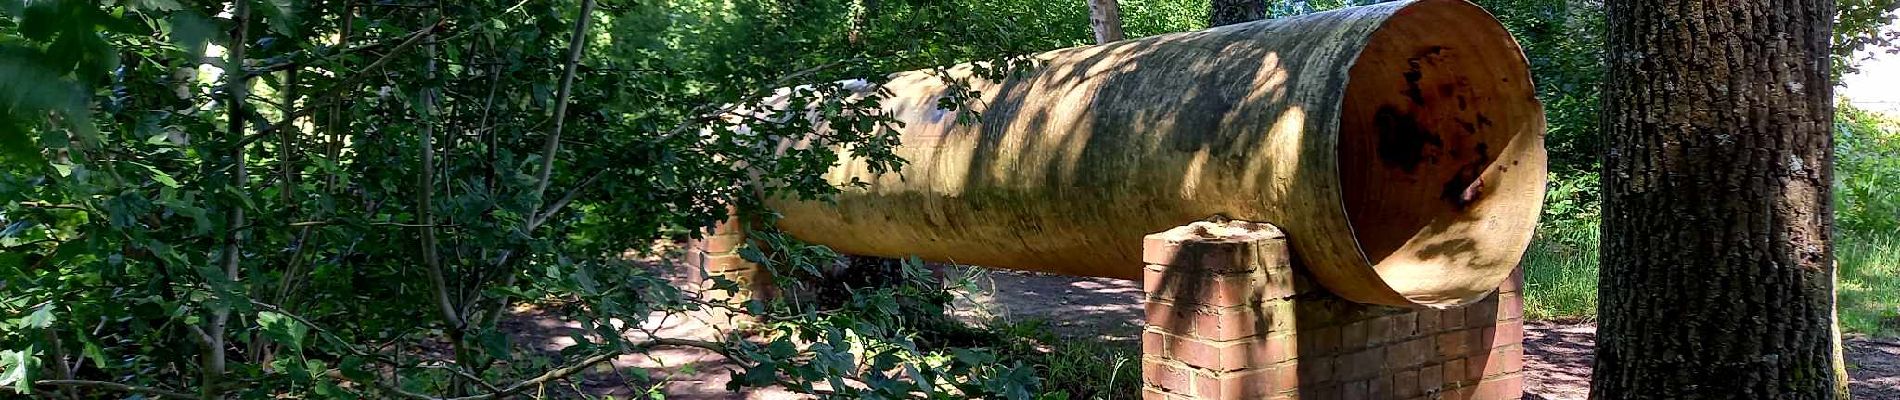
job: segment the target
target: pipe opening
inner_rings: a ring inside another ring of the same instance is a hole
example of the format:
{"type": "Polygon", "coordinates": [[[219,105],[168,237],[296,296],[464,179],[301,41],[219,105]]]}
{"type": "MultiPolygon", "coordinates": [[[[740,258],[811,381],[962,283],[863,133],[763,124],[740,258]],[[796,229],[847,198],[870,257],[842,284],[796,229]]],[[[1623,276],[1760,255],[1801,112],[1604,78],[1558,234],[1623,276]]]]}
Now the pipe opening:
{"type": "Polygon", "coordinates": [[[1338,163],[1344,207],[1360,250],[1385,284],[1415,304],[1446,306],[1474,301],[1486,294],[1515,267],[1529,241],[1541,205],[1545,170],[1542,146],[1543,118],[1520,48],[1490,14],[1467,2],[1426,0],[1401,8],[1374,32],[1352,66],[1342,107],[1338,163]]]}

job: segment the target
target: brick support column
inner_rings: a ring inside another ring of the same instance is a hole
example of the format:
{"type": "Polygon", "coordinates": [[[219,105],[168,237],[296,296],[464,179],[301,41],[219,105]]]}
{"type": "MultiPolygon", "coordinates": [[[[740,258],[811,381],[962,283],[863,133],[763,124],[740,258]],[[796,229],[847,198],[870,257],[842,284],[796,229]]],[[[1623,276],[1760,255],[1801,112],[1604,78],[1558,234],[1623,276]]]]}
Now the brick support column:
{"type": "Polygon", "coordinates": [[[738,253],[738,249],[746,245],[745,226],[736,210],[728,210],[729,218],[701,231],[702,237],[688,241],[683,261],[687,266],[690,280],[699,284],[710,298],[743,301],[755,298],[769,298],[774,295],[770,272],[758,264],[744,260],[738,253]],[[738,283],[739,289],[736,293],[715,289],[713,280],[716,276],[738,283]]]}
{"type": "Polygon", "coordinates": [[[1357,304],[1331,295],[1314,284],[1291,261],[1284,235],[1272,225],[1234,221],[1222,223],[1199,222],[1148,236],[1144,242],[1147,323],[1143,335],[1143,394],[1146,399],[1446,399],[1475,400],[1521,398],[1522,321],[1521,275],[1515,274],[1492,297],[1456,310],[1412,309],[1357,304]]]}

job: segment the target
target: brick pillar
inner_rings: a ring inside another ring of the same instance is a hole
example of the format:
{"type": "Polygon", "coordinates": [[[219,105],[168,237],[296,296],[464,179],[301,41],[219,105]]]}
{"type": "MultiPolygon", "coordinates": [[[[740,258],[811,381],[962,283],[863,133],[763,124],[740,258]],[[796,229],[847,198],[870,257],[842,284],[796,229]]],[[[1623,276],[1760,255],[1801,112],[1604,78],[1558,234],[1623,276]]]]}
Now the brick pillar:
{"type": "Polygon", "coordinates": [[[728,209],[728,219],[701,230],[702,237],[688,241],[683,259],[688,268],[688,278],[707,290],[706,295],[712,299],[728,299],[743,301],[756,297],[769,298],[774,295],[770,272],[758,264],[744,260],[738,253],[738,249],[746,244],[745,229],[736,209],[728,209]],[[738,284],[740,289],[735,293],[713,289],[713,277],[722,277],[738,284]]]}
{"type": "Polygon", "coordinates": [[[1521,275],[1515,274],[1492,297],[1465,307],[1445,310],[1401,308],[1358,304],[1334,296],[1313,284],[1290,260],[1285,237],[1272,225],[1234,221],[1223,223],[1199,222],[1148,236],[1144,242],[1147,323],[1143,335],[1143,394],[1146,399],[1438,399],[1483,400],[1520,398],[1522,343],[1521,275]]]}

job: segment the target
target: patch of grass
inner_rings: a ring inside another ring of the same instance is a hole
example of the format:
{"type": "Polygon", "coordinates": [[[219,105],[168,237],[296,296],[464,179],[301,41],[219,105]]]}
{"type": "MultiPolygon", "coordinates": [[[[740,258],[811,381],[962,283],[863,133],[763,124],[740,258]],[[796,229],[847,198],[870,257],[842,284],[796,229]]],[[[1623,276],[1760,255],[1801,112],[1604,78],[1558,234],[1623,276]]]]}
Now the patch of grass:
{"type": "Polygon", "coordinates": [[[1541,226],[1522,263],[1525,272],[1525,317],[1532,320],[1574,322],[1594,320],[1596,316],[1597,298],[1599,229],[1596,221],[1577,221],[1573,223],[1541,226]]]}
{"type": "Polygon", "coordinates": [[[1056,337],[1041,319],[1015,322],[993,322],[987,328],[1006,339],[993,348],[1003,360],[1022,360],[1035,367],[1043,380],[1045,394],[1065,393],[1068,399],[1139,399],[1141,381],[1139,347],[1121,346],[1097,339],[1056,337]]]}
{"type": "Polygon", "coordinates": [[[1843,233],[1837,242],[1838,279],[1837,284],[1839,299],[1837,306],[1841,325],[1844,332],[1890,337],[1900,337],[1900,234],[1877,235],[1843,233]]]}
{"type": "Polygon", "coordinates": [[[1020,363],[1034,370],[1034,374],[1042,380],[1042,399],[1140,399],[1140,348],[1091,338],[1074,338],[1055,335],[1044,320],[1037,319],[1016,321],[997,320],[976,326],[950,321],[921,330],[920,342],[935,342],[965,347],[985,348],[993,352],[1001,363],[1020,363]]]}
{"type": "MultiPolygon", "coordinates": [[[[1526,318],[1532,320],[1582,323],[1596,318],[1598,265],[1598,225],[1593,222],[1541,227],[1523,262],[1526,282],[1525,297],[1526,318]]],[[[1900,337],[1900,233],[1882,234],[1842,232],[1837,241],[1839,316],[1843,332],[1885,337],[1900,337]]]]}

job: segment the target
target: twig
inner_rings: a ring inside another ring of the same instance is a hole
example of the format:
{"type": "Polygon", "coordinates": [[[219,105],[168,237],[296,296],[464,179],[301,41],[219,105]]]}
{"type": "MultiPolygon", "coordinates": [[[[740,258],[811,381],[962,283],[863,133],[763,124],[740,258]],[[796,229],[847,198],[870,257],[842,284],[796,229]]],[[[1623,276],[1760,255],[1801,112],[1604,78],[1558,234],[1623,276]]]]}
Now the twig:
{"type": "MultiPolygon", "coordinates": [[[[243,111],[245,107],[250,75],[239,73],[231,73],[228,78],[226,94],[230,96],[228,130],[227,135],[234,141],[240,142],[229,148],[232,168],[231,183],[241,193],[247,177],[243,138],[246,127],[243,111]]],[[[218,309],[213,311],[206,332],[209,342],[204,350],[204,360],[200,396],[206,400],[212,400],[220,396],[216,387],[225,372],[227,355],[224,336],[230,314],[230,309],[218,309]]],[[[240,71],[249,38],[250,13],[248,2],[239,2],[232,17],[236,24],[231,37],[230,61],[227,68],[232,71],[240,71]]],[[[220,262],[226,280],[236,281],[240,272],[239,253],[242,234],[235,229],[230,229],[223,235],[220,262]]],[[[227,226],[244,226],[246,218],[244,207],[231,205],[227,215],[227,226]]],[[[295,120],[287,117],[286,122],[295,120]]]]}
{"type": "Polygon", "coordinates": [[[545,192],[549,184],[553,167],[559,148],[559,143],[570,99],[572,86],[578,65],[587,41],[586,32],[591,19],[591,13],[596,4],[595,0],[583,0],[578,18],[571,36],[568,58],[557,92],[553,127],[544,147],[541,163],[534,192],[534,198],[539,199],[545,192]]]}
{"type": "Polygon", "coordinates": [[[78,205],[60,204],[56,204],[34,201],[19,202],[18,204],[24,207],[30,208],[53,209],[62,209],[69,210],[86,211],[90,212],[91,210],[85,207],[78,205]]]}
{"type": "Polygon", "coordinates": [[[525,230],[531,232],[546,222],[549,218],[575,199],[581,191],[604,175],[605,170],[595,172],[573,187],[561,198],[548,206],[546,210],[536,214],[530,218],[525,230]]]}
{"type": "MultiPolygon", "coordinates": [[[[32,383],[36,386],[41,386],[100,389],[150,395],[170,399],[198,399],[196,395],[149,387],[135,386],[113,382],[85,380],[39,380],[32,383]]],[[[13,392],[11,387],[0,388],[13,392]]]]}
{"type": "Polygon", "coordinates": [[[239,147],[269,136],[279,130],[287,128],[299,118],[307,117],[321,107],[339,99],[346,94],[354,91],[355,86],[368,77],[368,72],[380,68],[398,55],[420,43],[422,39],[437,30],[446,23],[446,19],[439,21],[412,34],[402,42],[371,64],[345,80],[334,85],[319,99],[308,102],[306,106],[284,116],[282,120],[244,138],[237,143],[239,147]]]}

